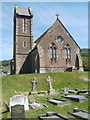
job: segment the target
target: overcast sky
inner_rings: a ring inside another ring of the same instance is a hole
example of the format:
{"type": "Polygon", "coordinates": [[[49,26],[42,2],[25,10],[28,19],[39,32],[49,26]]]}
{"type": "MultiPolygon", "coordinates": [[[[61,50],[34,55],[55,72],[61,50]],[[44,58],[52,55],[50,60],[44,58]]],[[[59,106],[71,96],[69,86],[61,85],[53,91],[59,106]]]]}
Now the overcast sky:
{"type": "Polygon", "coordinates": [[[2,27],[0,24],[0,28],[2,31],[2,58],[0,58],[0,60],[3,59],[3,60],[8,59],[12,59],[13,57],[13,24],[14,8],[15,4],[20,7],[26,8],[30,7],[32,8],[33,16],[33,31],[34,41],[54,23],[56,19],[56,16],[54,16],[58,13],[59,14],[59,18],[66,28],[70,33],[73,37],[80,47],[81,48],[88,48],[88,2],[52,2],[47,3],[47,2],[11,2],[7,2],[2,3],[2,27]]]}

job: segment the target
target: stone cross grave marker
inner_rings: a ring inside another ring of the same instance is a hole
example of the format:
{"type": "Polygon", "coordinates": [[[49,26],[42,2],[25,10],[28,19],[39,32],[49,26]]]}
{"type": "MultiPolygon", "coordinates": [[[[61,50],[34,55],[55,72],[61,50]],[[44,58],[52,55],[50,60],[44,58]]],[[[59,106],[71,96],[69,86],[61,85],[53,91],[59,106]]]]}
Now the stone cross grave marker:
{"type": "Polygon", "coordinates": [[[38,81],[36,77],[34,77],[31,82],[32,84],[32,91],[29,93],[33,94],[37,94],[36,87],[36,85],[38,81]]]}
{"type": "Polygon", "coordinates": [[[51,80],[50,76],[48,76],[46,81],[48,82],[49,86],[49,94],[52,95],[58,94],[57,90],[56,92],[55,89],[52,88],[52,78],[51,80]]]}
{"type": "Polygon", "coordinates": [[[47,78],[47,81],[49,85],[49,89],[53,89],[52,86],[52,80],[49,75],[47,78]]]}
{"type": "Polygon", "coordinates": [[[25,118],[25,114],[24,105],[14,105],[16,106],[12,106],[11,109],[11,116],[12,120],[20,119],[21,120],[20,118],[24,119],[25,118]]]}

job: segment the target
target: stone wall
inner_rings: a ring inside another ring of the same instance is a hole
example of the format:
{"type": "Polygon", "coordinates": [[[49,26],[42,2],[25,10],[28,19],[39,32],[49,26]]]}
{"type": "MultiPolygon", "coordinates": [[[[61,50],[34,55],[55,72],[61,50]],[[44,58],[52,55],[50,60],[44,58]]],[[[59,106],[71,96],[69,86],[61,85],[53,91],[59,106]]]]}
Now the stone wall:
{"type": "Polygon", "coordinates": [[[14,21],[15,22],[14,25],[14,69],[15,69],[14,71],[16,72],[13,72],[17,74],[22,73],[30,73],[30,68],[28,68],[29,60],[29,53],[32,48],[32,39],[33,39],[31,27],[32,25],[31,21],[32,22],[31,18],[26,16],[17,16],[16,14],[14,21]],[[26,23],[26,31],[23,31],[23,21],[25,17],[26,23]]]}
{"type": "Polygon", "coordinates": [[[41,37],[41,41],[40,39],[39,42],[37,46],[38,46],[39,55],[40,59],[40,71],[41,73],[45,72],[43,73],[48,72],[62,72],[68,69],[68,68],[72,68],[73,70],[73,66],[75,69],[76,65],[75,67],[76,58],[76,54],[78,53],[79,61],[79,65],[82,66],[80,54],[80,50],[79,52],[80,48],[79,47],[73,39],[72,37],[62,25],[58,20],[54,23],[54,25],[41,37]],[[49,50],[51,43],[53,43],[57,46],[56,47],[57,56],[55,60],[51,60],[50,55],[50,48],[49,50]],[[66,64],[65,51],[65,46],[68,44],[70,46],[71,52],[71,58],[69,64],[66,64]],[[63,41],[59,42],[56,41],[56,39],[59,35],[60,36],[63,38],[63,41]]]}

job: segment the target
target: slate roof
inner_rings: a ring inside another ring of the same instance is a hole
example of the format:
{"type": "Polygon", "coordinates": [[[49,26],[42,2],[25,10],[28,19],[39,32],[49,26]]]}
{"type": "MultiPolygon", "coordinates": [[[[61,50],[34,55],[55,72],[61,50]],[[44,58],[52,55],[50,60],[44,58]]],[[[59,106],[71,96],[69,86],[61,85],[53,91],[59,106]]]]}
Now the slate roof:
{"type": "Polygon", "coordinates": [[[31,16],[31,13],[30,8],[26,9],[27,8],[21,8],[16,6],[15,9],[16,7],[16,14],[26,16],[31,16]]]}

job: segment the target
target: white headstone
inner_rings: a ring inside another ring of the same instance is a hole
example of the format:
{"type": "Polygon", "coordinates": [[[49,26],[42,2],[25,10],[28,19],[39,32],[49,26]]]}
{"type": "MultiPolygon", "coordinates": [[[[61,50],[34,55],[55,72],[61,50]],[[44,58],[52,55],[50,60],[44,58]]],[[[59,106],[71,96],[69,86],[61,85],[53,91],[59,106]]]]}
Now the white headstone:
{"type": "Polygon", "coordinates": [[[24,109],[27,110],[29,110],[28,99],[28,97],[24,95],[14,95],[16,96],[12,96],[10,99],[10,113],[11,111],[11,106],[20,105],[24,105],[24,109]]]}

